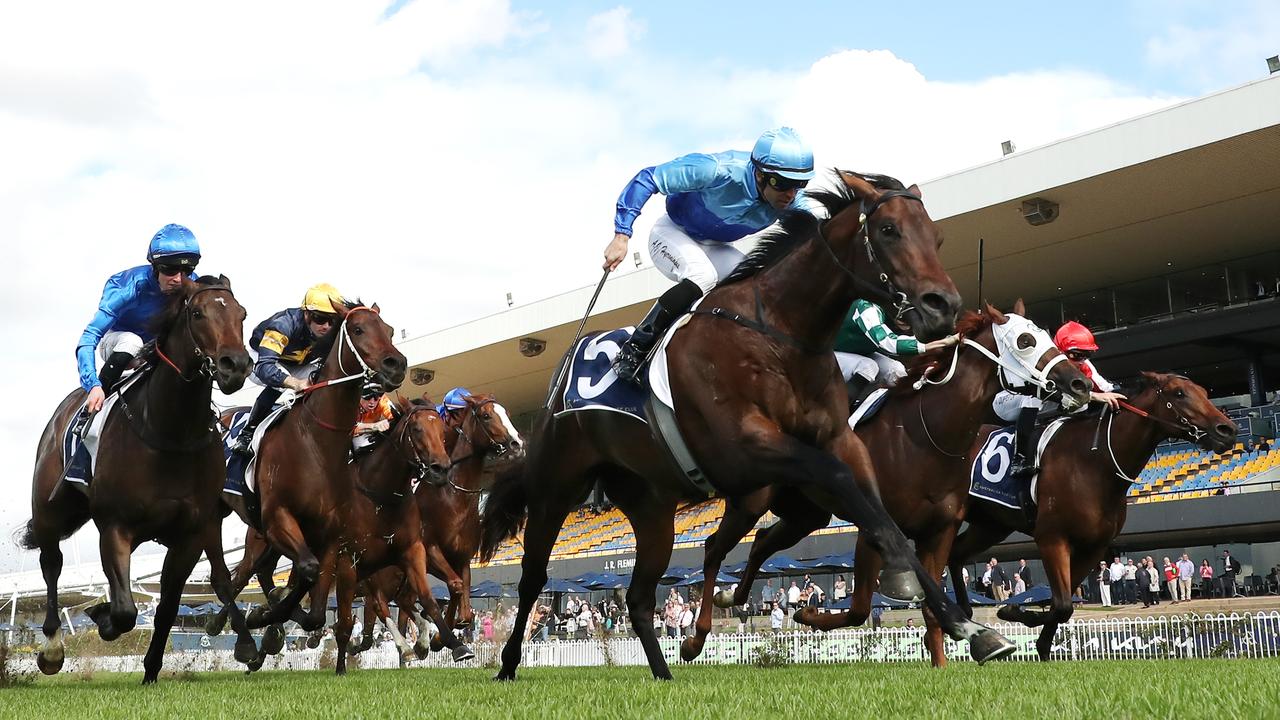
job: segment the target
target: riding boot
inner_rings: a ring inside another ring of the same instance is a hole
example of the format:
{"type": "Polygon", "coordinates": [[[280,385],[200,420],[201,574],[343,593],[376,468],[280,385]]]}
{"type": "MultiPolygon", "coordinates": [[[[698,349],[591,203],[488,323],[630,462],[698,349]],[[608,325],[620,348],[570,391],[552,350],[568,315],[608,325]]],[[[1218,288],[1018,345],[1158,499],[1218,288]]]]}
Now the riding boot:
{"type": "Polygon", "coordinates": [[[234,453],[240,455],[247,460],[253,456],[252,439],[258,425],[270,414],[275,402],[283,392],[279,389],[273,388],[264,388],[255,401],[249,416],[245,424],[239,432],[230,450],[234,453]]]}
{"type": "Polygon", "coordinates": [[[868,390],[871,386],[871,382],[861,375],[855,373],[845,384],[847,393],[849,415],[852,415],[858,406],[866,396],[868,390]]]}
{"type": "Polygon", "coordinates": [[[99,377],[104,393],[110,394],[134,356],[126,352],[113,352],[101,369],[99,377]]]}
{"type": "Polygon", "coordinates": [[[1010,477],[1017,479],[1028,478],[1036,472],[1035,460],[1036,422],[1038,411],[1037,407],[1021,407],[1015,426],[1015,453],[1011,464],[1010,477]]]}
{"type": "Polygon", "coordinates": [[[639,374],[641,368],[657,341],[674,322],[685,313],[702,294],[700,287],[687,278],[665,292],[637,327],[630,338],[620,349],[613,363],[614,372],[620,379],[637,384],[642,384],[639,374]]]}

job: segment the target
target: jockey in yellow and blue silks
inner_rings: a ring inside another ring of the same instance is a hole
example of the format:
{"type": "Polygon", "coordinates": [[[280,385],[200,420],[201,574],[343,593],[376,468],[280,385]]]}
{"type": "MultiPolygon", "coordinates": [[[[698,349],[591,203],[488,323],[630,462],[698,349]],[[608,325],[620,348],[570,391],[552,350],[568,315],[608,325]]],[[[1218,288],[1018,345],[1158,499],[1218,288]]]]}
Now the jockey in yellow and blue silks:
{"type": "Polygon", "coordinates": [[[180,288],[184,277],[192,276],[201,256],[198,241],[188,228],[170,223],[160,229],[151,239],[147,255],[148,264],[128,269],[111,276],[105,284],[98,309],[81,336],[76,348],[76,354],[80,384],[88,393],[86,408],[91,414],[101,408],[105,395],[120,378],[127,365],[153,337],[150,330],[151,321],[164,307],[166,296],[180,288]],[[103,366],[100,374],[96,367],[95,352],[103,359],[103,366]]]}
{"type": "Polygon", "coordinates": [[[329,332],[341,320],[336,306],[343,303],[341,295],[331,284],[318,284],[306,291],[302,306],[279,311],[256,326],[250,338],[249,347],[256,358],[251,380],[265,386],[255,401],[250,415],[231,448],[233,452],[247,457],[252,455],[251,441],[257,426],[269,415],[274,404],[285,389],[301,392],[310,386],[310,376],[322,359],[309,356],[317,341],[329,332]]]}
{"type": "Polygon", "coordinates": [[[604,269],[614,270],[625,257],[634,221],[653,193],[666,194],[666,215],[656,221],[649,236],[650,257],[660,272],[678,284],[666,291],[637,327],[631,339],[621,349],[613,366],[618,377],[632,380],[657,338],[703,294],[730,273],[745,256],[729,243],[765,229],[791,208],[801,208],[799,192],[815,174],[812,149],[790,128],[782,127],[765,132],[757,141],[751,153],[732,151],[709,154],[695,153],[640,171],[623,190],[616,207],[614,238],[605,250],[604,269]]]}

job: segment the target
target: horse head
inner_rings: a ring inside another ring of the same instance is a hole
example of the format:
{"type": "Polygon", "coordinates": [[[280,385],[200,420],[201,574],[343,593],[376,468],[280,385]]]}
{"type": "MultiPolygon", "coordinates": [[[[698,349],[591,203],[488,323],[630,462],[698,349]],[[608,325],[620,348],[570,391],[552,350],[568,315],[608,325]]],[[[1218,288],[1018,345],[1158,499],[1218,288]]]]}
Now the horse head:
{"type": "Polygon", "coordinates": [[[854,261],[853,271],[865,286],[858,295],[882,305],[899,326],[908,325],[914,334],[924,340],[933,340],[952,332],[962,302],[958,290],[940,262],[938,252],[943,242],[942,234],[924,208],[920,188],[916,185],[904,188],[898,181],[888,177],[839,171],[839,177],[859,201],[856,212],[847,211],[829,221],[823,233],[833,240],[842,234],[862,237],[867,262],[854,261]]]}
{"type": "Polygon", "coordinates": [[[523,452],[524,446],[523,440],[511,421],[508,413],[502,405],[498,404],[493,395],[472,395],[465,398],[468,407],[463,411],[461,433],[472,447],[470,451],[479,454],[492,453],[501,457],[509,451],[518,456],[523,452]]]}
{"type": "Polygon", "coordinates": [[[394,390],[401,385],[407,372],[407,359],[392,343],[394,329],[381,318],[378,305],[367,306],[343,303],[337,309],[342,320],[337,329],[337,363],[340,373],[354,372],[353,363],[370,379],[377,379],[386,391],[394,390]]]}
{"type": "Polygon", "coordinates": [[[1150,418],[1165,426],[1169,436],[1188,440],[1207,450],[1219,453],[1227,451],[1234,445],[1238,430],[1237,425],[1211,403],[1206,390],[1182,375],[1142,372],[1141,377],[1141,389],[1132,399],[1132,404],[1147,412],[1150,418]]]}
{"type": "Polygon", "coordinates": [[[202,373],[214,379],[223,393],[233,393],[241,388],[252,366],[252,362],[243,342],[243,326],[247,313],[233,295],[229,279],[223,276],[217,278],[205,277],[195,280],[185,279],[164,313],[158,318],[157,347],[163,353],[168,346],[177,357],[168,359],[185,379],[194,379],[195,375],[202,373]]]}
{"type": "Polygon", "coordinates": [[[985,312],[992,320],[989,326],[996,353],[1000,359],[1000,369],[1005,386],[1022,387],[1031,385],[1047,396],[1060,394],[1060,401],[1065,410],[1072,411],[1089,403],[1092,385],[1090,381],[1056,346],[1047,332],[1025,317],[1025,306],[1019,298],[1010,313],[1003,313],[989,304],[985,304],[985,312]]]}
{"type": "Polygon", "coordinates": [[[409,401],[402,397],[397,397],[396,404],[401,416],[393,430],[395,441],[407,461],[419,469],[419,477],[437,486],[442,485],[452,464],[446,446],[446,426],[432,403],[409,401]]]}

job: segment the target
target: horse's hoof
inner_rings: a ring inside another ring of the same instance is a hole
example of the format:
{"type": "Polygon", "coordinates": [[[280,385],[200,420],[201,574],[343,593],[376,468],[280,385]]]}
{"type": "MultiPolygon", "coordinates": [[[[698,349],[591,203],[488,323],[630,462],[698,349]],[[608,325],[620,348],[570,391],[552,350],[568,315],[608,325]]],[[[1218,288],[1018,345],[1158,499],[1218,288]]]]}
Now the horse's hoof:
{"type": "Polygon", "coordinates": [[[1017,646],[995,630],[985,628],[969,639],[971,657],[980,665],[990,661],[1005,658],[1016,651],[1017,646]]]}
{"type": "Polygon", "coordinates": [[[148,673],[144,675],[142,682],[142,686],[152,685],[157,682],[158,676],[148,673]]]}
{"type": "Polygon", "coordinates": [[[429,645],[431,652],[439,652],[445,647],[442,639],[440,635],[437,633],[432,636],[429,645]]]}
{"type": "Polygon", "coordinates": [[[817,619],[819,614],[815,608],[805,606],[797,611],[793,617],[794,622],[798,623],[807,627],[818,628],[817,619]]]}
{"type": "Polygon", "coordinates": [[[206,635],[213,637],[221,634],[225,625],[225,618],[220,614],[214,614],[206,621],[205,628],[206,635]]]}
{"type": "Polygon", "coordinates": [[[284,601],[288,594],[288,588],[283,586],[278,586],[269,592],[266,597],[268,605],[274,607],[279,605],[284,601]]]}
{"type": "Polygon", "coordinates": [[[924,591],[914,573],[908,570],[892,571],[887,569],[881,573],[879,585],[879,592],[887,598],[908,602],[917,602],[924,598],[924,591]]]}
{"type": "Polygon", "coordinates": [[[997,612],[997,617],[1008,622],[1020,622],[1019,617],[1021,608],[1017,605],[1003,605],[997,612]]]}
{"type": "Polygon", "coordinates": [[[261,645],[263,652],[269,655],[275,655],[280,653],[284,646],[286,638],[285,630],[281,624],[276,624],[268,627],[263,634],[261,645]]]}
{"type": "Polygon", "coordinates": [[[516,678],[514,670],[510,671],[503,669],[498,672],[493,678],[493,681],[498,682],[507,682],[514,681],[516,678]]]}
{"type": "Polygon", "coordinates": [[[259,653],[258,649],[250,636],[244,639],[237,641],[234,647],[233,656],[236,662],[247,665],[253,661],[258,657],[259,653]]]}
{"type": "Polygon", "coordinates": [[[46,675],[54,675],[58,673],[63,666],[65,659],[65,650],[59,649],[51,652],[41,651],[37,654],[37,664],[40,671],[46,675]]]}
{"type": "Polygon", "coordinates": [[[723,609],[731,608],[735,605],[733,593],[726,590],[722,590],[713,596],[713,602],[716,607],[723,609]]]}
{"type": "Polygon", "coordinates": [[[452,657],[454,662],[460,662],[470,660],[475,658],[475,654],[468,645],[462,644],[452,650],[452,657]]]}
{"type": "Polygon", "coordinates": [[[110,607],[108,603],[102,603],[86,608],[85,613],[100,629],[110,624],[110,607]]]}
{"type": "Polygon", "coordinates": [[[255,658],[249,661],[246,665],[246,674],[250,674],[259,670],[263,667],[266,657],[265,653],[258,653],[255,658]]]}
{"type": "Polygon", "coordinates": [[[703,643],[696,640],[696,638],[688,637],[681,643],[680,650],[680,655],[683,662],[691,662],[697,658],[701,653],[703,648],[703,643]]]}
{"type": "Polygon", "coordinates": [[[259,606],[251,610],[246,617],[246,623],[251,628],[259,628],[265,626],[264,618],[268,609],[263,606],[259,606]]]}
{"type": "Polygon", "coordinates": [[[429,655],[429,648],[420,644],[415,644],[413,647],[413,653],[418,660],[425,660],[429,655]]]}
{"type": "Polygon", "coordinates": [[[311,634],[307,636],[306,647],[309,649],[315,649],[320,646],[322,636],[318,634],[311,634]]]}

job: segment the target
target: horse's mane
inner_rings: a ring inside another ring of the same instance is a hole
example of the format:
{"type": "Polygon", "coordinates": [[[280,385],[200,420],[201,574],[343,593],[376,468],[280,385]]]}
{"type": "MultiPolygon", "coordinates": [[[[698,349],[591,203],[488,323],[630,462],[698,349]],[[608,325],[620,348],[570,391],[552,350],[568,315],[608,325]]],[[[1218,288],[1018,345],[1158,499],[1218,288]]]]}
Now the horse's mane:
{"type": "MultiPolygon", "coordinates": [[[[726,285],[755,275],[776,263],[815,236],[822,221],[806,210],[794,209],[786,212],[781,219],[778,226],[764,231],[755,247],[719,285],[726,285]]],[[[805,198],[818,202],[823,206],[831,218],[860,200],[840,176],[842,171],[833,167],[831,171],[836,181],[833,189],[803,190],[805,198]]],[[[850,173],[861,178],[879,190],[905,190],[905,186],[898,180],[889,176],[874,174],[850,173]]]]}
{"type": "Polygon", "coordinates": [[[218,276],[205,275],[190,281],[191,287],[184,283],[183,290],[167,296],[164,307],[152,320],[149,328],[154,339],[144,350],[144,355],[151,355],[154,345],[163,343],[180,319],[186,307],[186,303],[193,293],[202,287],[228,287],[218,276]]]}
{"type": "MultiPolygon", "coordinates": [[[[914,384],[948,355],[953,351],[952,347],[924,352],[906,363],[908,372],[892,386],[891,390],[895,392],[909,392],[914,390],[914,384]]],[[[956,332],[967,339],[980,333],[994,322],[994,317],[988,313],[969,310],[965,312],[956,323],[956,332]]]]}

